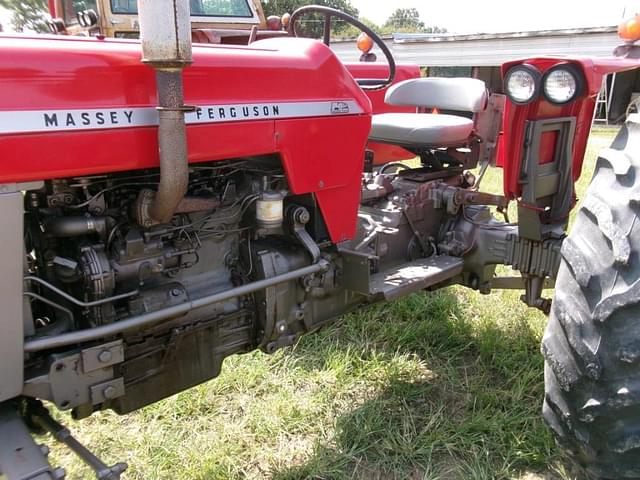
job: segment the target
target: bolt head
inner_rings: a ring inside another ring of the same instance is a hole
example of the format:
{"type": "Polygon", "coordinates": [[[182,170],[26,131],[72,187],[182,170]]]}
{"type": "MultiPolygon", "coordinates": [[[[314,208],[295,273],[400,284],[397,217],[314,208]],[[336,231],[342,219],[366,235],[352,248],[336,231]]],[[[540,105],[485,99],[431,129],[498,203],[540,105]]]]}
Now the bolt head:
{"type": "Polygon", "coordinates": [[[103,363],[107,363],[111,361],[113,357],[112,351],[108,350],[103,350],[98,354],[98,358],[99,362],[103,363]]]}
{"type": "Polygon", "coordinates": [[[310,216],[309,212],[305,209],[299,209],[297,212],[297,221],[300,223],[305,224],[309,222],[310,220],[310,216]]]}
{"type": "Polygon", "coordinates": [[[116,397],[117,393],[116,389],[115,387],[111,385],[112,386],[108,386],[103,390],[103,394],[106,399],[112,399],[116,397]]]}

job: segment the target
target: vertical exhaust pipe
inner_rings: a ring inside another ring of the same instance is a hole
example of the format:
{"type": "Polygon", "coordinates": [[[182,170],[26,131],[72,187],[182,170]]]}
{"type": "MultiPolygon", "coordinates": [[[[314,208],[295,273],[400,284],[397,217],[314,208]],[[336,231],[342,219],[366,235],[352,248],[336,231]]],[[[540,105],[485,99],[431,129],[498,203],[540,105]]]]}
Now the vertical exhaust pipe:
{"type": "Polygon", "coordinates": [[[183,69],[192,63],[191,31],[189,2],[185,0],[137,0],[143,61],[155,69],[156,73],[159,124],[158,137],[160,168],[160,180],[157,192],[147,189],[141,191],[136,204],[135,215],[139,224],[144,227],[170,222],[188,189],[188,157],[186,135],[185,113],[193,109],[184,105],[183,76],[183,69]]]}

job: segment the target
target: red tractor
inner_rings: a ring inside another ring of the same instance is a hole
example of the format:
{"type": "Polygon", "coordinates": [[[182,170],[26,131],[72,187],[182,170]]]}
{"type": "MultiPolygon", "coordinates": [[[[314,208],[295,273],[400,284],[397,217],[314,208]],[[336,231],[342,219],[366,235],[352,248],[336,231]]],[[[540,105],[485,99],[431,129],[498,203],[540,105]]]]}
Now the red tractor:
{"type": "Polygon", "coordinates": [[[457,284],[488,293],[494,288],[522,288],[525,303],[551,314],[542,349],[547,361],[544,416],[567,452],[596,478],[640,478],[640,333],[636,327],[640,296],[640,225],[636,219],[640,196],[639,117],[632,116],[612,146],[602,154],[571,234],[566,232],[602,75],[639,66],[632,43],[623,48],[624,59],[532,58],[503,66],[506,97],[488,94],[480,80],[420,78],[417,66],[397,66],[382,39],[355,18],[325,7],[305,7],[292,15],[288,35],[243,45],[191,45],[189,1],[138,0],[140,40],[30,36],[0,37],[0,186],[2,291],[2,335],[0,339],[0,473],[10,480],[63,478],[64,471],[50,467],[45,452],[31,439],[31,432],[49,431],[87,462],[101,479],[117,479],[127,465],[108,466],[80,444],[49,413],[42,400],[81,419],[106,408],[125,414],[217,376],[227,355],[259,349],[269,354],[326,325],[339,315],[368,304],[457,284]],[[328,43],[331,17],[338,17],[365,31],[381,49],[389,64],[343,64],[323,42],[295,37],[298,18],[311,13],[327,16],[325,38],[328,43]],[[486,194],[470,170],[495,162],[504,170],[504,195],[486,194]],[[492,212],[504,213],[510,200],[518,203],[518,219],[499,221],[492,212]],[[518,278],[496,276],[499,264],[521,272],[518,278]],[[415,169],[394,161],[414,157],[421,161],[415,169]],[[555,300],[543,298],[543,289],[556,283],[555,300]],[[417,113],[435,107],[446,114],[417,113]]]}

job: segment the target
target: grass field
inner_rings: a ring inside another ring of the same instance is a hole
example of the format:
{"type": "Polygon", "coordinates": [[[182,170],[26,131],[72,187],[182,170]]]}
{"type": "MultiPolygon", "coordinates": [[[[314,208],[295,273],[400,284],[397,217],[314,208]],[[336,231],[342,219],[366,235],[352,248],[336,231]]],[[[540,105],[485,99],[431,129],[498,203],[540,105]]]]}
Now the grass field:
{"type": "MultiPolygon", "coordinates": [[[[495,293],[487,297],[455,286],[436,293],[417,294],[400,301],[372,307],[341,318],[336,324],[273,356],[256,353],[227,359],[220,378],[121,418],[107,411],[77,424],[62,415],[80,439],[108,462],[127,461],[130,466],[125,479],[411,479],[570,479],[539,414],[543,391],[543,361],[538,349],[546,318],[541,313],[523,307],[517,292],[495,293]]],[[[591,176],[597,152],[609,144],[616,131],[600,130],[593,133],[578,193],[583,192],[591,176]]],[[[90,471],[60,447],[55,447],[51,459],[66,468],[70,479],[91,478],[90,471]]],[[[487,177],[484,189],[501,190],[498,174],[487,177]]]]}

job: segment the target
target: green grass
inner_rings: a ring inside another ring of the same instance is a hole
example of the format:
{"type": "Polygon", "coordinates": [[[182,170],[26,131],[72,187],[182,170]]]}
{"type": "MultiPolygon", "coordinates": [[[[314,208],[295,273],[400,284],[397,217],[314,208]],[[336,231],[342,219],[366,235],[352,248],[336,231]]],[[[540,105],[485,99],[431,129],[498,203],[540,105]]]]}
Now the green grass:
{"type": "MultiPolygon", "coordinates": [[[[126,461],[130,466],[125,479],[412,479],[514,479],[570,478],[539,415],[543,390],[543,361],[538,349],[546,317],[520,303],[518,292],[498,292],[486,297],[456,286],[431,294],[417,294],[397,302],[374,306],[342,318],[333,325],[272,356],[256,353],[227,359],[220,378],[121,418],[107,411],[77,424],[62,416],[82,442],[109,462],[126,461]]],[[[592,137],[578,194],[582,194],[591,176],[597,151],[609,144],[616,131],[598,129],[592,137]]],[[[90,471],[58,445],[52,451],[52,461],[67,467],[69,479],[90,478],[90,471]]],[[[493,172],[484,181],[483,190],[501,191],[500,172],[493,172]]]]}

